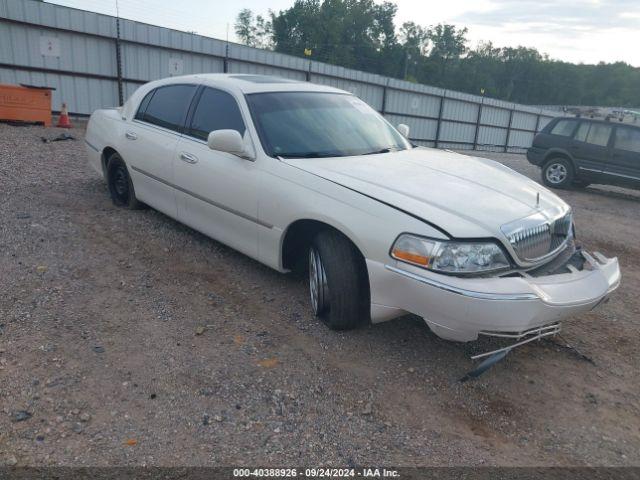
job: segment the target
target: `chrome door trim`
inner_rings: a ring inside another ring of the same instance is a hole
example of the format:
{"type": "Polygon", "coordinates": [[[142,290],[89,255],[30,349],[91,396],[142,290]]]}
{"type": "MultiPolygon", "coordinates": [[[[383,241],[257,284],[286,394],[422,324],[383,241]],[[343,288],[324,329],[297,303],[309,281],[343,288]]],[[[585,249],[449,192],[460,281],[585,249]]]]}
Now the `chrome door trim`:
{"type": "Polygon", "coordinates": [[[274,226],[261,220],[225,206],[219,203],[190,191],[147,172],[134,166],[130,166],[133,170],[152,179],[164,184],[190,196],[227,212],[257,224],[266,228],[272,229],[274,226]]]}
{"type": "Polygon", "coordinates": [[[578,168],[581,170],[589,171],[591,172],[602,173],[602,170],[593,169],[580,166],[578,168]]]}
{"type": "Polygon", "coordinates": [[[132,119],[131,123],[139,124],[140,126],[149,128],[160,131],[161,132],[171,134],[179,137],[183,135],[179,132],[163,127],[157,126],[157,125],[142,121],[137,119],[132,119]]]}
{"type": "Polygon", "coordinates": [[[636,177],[622,174],[615,173],[607,171],[602,171],[602,173],[615,176],[631,179],[636,180],[640,180],[640,177],[636,177]]]}

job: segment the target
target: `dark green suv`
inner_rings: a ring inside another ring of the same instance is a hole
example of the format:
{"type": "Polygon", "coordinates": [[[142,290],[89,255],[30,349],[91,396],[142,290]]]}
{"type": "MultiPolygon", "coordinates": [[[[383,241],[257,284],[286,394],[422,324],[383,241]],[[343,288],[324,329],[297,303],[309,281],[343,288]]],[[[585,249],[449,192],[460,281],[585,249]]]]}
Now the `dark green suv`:
{"type": "Polygon", "coordinates": [[[550,121],[534,139],[532,147],[526,152],[529,162],[542,168],[542,179],[545,185],[555,188],[568,188],[572,186],[586,186],[590,184],[607,184],[640,189],[640,126],[598,120],[578,118],[557,118],[550,121]]]}

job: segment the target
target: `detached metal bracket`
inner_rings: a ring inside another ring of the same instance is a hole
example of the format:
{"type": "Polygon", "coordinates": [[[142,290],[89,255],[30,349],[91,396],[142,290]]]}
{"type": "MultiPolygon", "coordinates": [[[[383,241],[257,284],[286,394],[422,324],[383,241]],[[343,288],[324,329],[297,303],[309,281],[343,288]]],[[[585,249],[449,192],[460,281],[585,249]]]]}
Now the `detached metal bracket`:
{"type": "Polygon", "coordinates": [[[510,349],[503,349],[492,354],[478,365],[475,369],[465,374],[459,381],[461,382],[465,382],[469,380],[477,378],[490,368],[496,363],[503,359],[510,351],[510,349]]]}
{"type": "Polygon", "coordinates": [[[503,338],[509,338],[517,340],[516,343],[510,345],[502,348],[472,356],[471,359],[476,360],[482,358],[486,358],[476,368],[463,376],[460,380],[461,383],[478,377],[488,370],[499,361],[505,358],[508,353],[513,349],[536,340],[551,336],[557,335],[561,329],[560,322],[547,325],[533,328],[522,332],[516,333],[481,331],[481,335],[503,338]]]}
{"type": "Polygon", "coordinates": [[[523,332],[513,334],[511,333],[494,332],[480,331],[481,335],[503,338],[512,338],[517,340],[524,339],[509,346],[488,352],[472,356],[471,359],[474,360],[492,355],[499,352],[512,349],[530,342],[558,334],[561,329],[560,323],[554,323],[548,325],[527,330],[523,332]]]}

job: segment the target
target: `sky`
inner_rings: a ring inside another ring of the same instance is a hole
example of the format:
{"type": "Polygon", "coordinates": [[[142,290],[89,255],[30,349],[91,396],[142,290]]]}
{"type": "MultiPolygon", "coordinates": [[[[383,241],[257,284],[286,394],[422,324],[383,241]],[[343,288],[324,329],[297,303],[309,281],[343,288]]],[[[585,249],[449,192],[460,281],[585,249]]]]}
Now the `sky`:
{"type": "MultiPolygon", "coordinates": [[[[398,8],[396,24],[411,20],[425,26],[441,23],[450,23],[468,28],[468,37],[472,46],[481,41],[490,41],[497,47],[522,45],[535,48],[553,58],[578,63],[590,63],[623,61],[640,68],[640,0],[394,0],[398,8]]],[[[223,39],[236,40],[233,27],[238,10],[248,8],[258,14],[266,14],[270,8],[275,11],[284,10],[293,4],[293,0],[238,0],[232,1],[201,0],[118,0],[121,17],[223,39]]],[[[52,3],[110,14],[116,14],[116,0],[45,0],[52,3]]]]}

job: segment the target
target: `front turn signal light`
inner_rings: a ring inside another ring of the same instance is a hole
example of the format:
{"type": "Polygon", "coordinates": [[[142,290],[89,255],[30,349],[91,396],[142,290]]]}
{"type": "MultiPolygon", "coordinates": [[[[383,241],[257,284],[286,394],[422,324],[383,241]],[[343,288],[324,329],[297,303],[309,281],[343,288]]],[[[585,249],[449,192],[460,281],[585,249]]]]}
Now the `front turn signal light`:
{"type": "Polygon", "coordinates": [[[407,234],[402,234],[395,242],[390,253],[392,257],[398,260],[422,267],[428,267],[430,263],[436,242],[429,239],[407,234]]]}
{"type": "Polygon", "coordinates": [[[392,252],[392,256],[396,259],[423,266],[428,266],[430,258],[419,254],[406,251],[400,250],[396,248],[392,252]]]}

